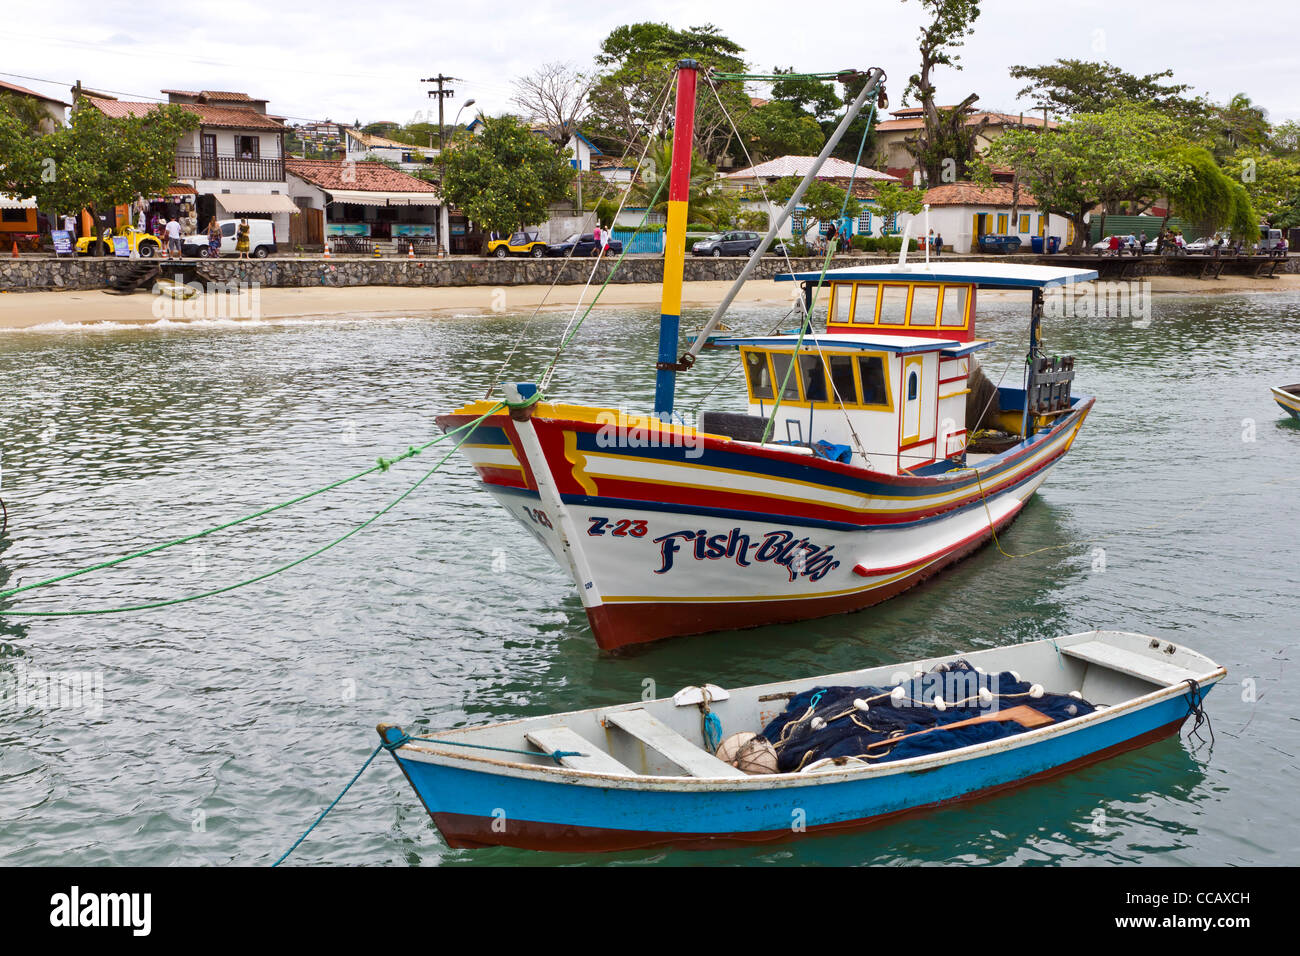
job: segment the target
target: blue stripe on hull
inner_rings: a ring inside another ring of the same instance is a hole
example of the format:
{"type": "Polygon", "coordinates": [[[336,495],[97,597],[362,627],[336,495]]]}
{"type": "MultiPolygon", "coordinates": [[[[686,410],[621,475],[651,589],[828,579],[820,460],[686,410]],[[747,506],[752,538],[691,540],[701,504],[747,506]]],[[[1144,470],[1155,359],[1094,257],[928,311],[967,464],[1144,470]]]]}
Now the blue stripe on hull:
{"type": "MultiPolygon", "coordinates": [[[[981,498],[962,506],[910,522],[883,522],[863,524],[816,519],[776,512],[762,512],[716,508],[691,505],[596,496],[561,494],[564,504],[607,509],[617,508],[666,513],[718,517],[730,520],[753,520],[770,523],[777,522],[793,526],[849,531],[904,529],[948,519],[972,509],[984,509],[985,501],[981,498]]],[[[1014,483],[989,496],[989,502],[995,502],[1041,476],[1043,468],[1038,468],[1014,483]]],[[[538,493],[532,490],[493,484],[481,483],[488,491],[539,499],[538,493]]],[[[1042,467],[1052,467],[1055,462],[1042,467]]]]}
{"type": "Polygon", "coordinates": [[[490,819],[504,815],[506,830],[500,842],[509,844],[509,821],[656,834],[750,834],[788,832],[797,820],[810,828],[860,821],[953,800],[1045,773],[1181,721],[1190,712],[1186,695],[1180,695],[1146,708],[1029,746],[913,772],[817,784],[811,775],[808,785],[768,790],[755,789],[673,792],[603,788],[469,771],[397,758],[429,811],[490,819]]]}

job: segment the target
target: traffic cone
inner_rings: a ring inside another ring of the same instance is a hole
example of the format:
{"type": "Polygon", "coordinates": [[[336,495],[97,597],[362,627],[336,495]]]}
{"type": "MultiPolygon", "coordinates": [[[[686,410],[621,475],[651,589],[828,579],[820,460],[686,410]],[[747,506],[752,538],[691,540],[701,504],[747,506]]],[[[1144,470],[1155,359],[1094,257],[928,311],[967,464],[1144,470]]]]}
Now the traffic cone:
{"type": "Polygon", "coordinates": [[[380,249],[376,243],[373,250],[373,258],[380,258],[381,254],[380,249]]]}
{"type": "Polygon", "coordinates": [[[331,254],[330,247],[327,241],[324,245],[323,257],[327,259],[331,258],[331,254]]]}
{"type": "Polygon", "coordinates": [[[19,258],[19,252],[18,247],[16,241],[14,241],[12,249],[11,258],[19,258]]]}
{"type": "Polygon", "coordinates": [[[415,259],[414,245],[412,241],[412,243],[408,243],[408,259],[415,259]]]}

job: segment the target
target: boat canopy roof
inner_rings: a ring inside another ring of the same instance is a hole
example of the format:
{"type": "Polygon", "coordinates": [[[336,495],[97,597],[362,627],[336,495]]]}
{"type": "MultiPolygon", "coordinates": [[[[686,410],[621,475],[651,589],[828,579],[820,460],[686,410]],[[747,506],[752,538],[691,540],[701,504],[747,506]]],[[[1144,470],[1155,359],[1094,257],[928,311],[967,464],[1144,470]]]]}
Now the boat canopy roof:
{"type": "MultiPolygon", "coordinates": [[[[945,262],[936,260],[929,263],[917,262],[865,265],[830,270],[825,273],[825,282],[859,281],[929,282],[938,283],[965,283],[988,289],[1037,289],[1098,279],[1096,270],[1061,268],[1048,266],[1007,263],[945,262]]],[[[816,281],[821,278],[821,272],[790,273],[775,276],[777,281],[816,281]]]]}
{"type": "MultiPolygon", "coordinates": [[[[857,349],[876,352],[885,351],[904,354],[939,351],[952,355],[965,355],[991,346],[994,342],[985,340],[963,341],[948,338],[934,337],[840,333],[836,334],[806,334],[803,338],[803,350],[810,351],[821,349],[840,351],[857,349]]],[[[711,344],[722,347],[751,347],[782,350],[792,348],[800,341],[797,334],[713,338],[711,344]]]]}

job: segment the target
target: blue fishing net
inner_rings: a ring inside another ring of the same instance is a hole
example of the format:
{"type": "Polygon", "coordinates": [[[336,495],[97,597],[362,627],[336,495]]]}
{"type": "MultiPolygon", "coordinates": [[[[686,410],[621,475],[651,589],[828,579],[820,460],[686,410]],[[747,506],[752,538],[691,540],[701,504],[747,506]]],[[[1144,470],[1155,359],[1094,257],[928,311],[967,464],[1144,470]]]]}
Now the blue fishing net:
{"type": "Polygon", "coordinates": [[[1031,682],[1019,680],[1011,672],[981,673],[966,660],[939,665],[933,671],[887,687],[817,687],[792,697],[783,713],[768,724],[761,733],[777,751],[779,772],[793,772],[825,758],[856,758],[874,764],[959,748],[1011,736],[1034,728],[1012,719],[987,719],[1019,706],[1027,706],[1053,723],[1092,713],[1096,707],[1081,698],[1043,692],[1040,697],[1031,696],[1031,682]],[[976,718],[987,718],[981,722],[949,727],[976,718]]]}

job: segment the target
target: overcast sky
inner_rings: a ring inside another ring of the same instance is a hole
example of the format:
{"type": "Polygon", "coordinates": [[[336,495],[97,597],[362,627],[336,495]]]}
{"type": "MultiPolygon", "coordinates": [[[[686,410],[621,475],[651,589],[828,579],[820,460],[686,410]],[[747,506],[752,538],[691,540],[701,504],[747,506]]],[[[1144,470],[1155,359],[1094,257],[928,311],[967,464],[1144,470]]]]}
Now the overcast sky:
{"type": "MultiPolygon", "coordinates": [[[[500,0],[494,3],[320,0],[309,3],[232,0],[178,4],[75,2],[25,4],[4,0],[0,67],[5,79],[66,100],[72,80],[102,90],[157,97],[161,88],[238,90],[269,99],[270,111],[290,118],[406,122],[432,106],[419,79],[442,72],[458,78],[447,121],[469,96],[477,101],[461,120],[482,109],[490,114],[508,110],[512,80],[551,60],[589,66],[604,35],[623,23],[651,20],[683,27],[711,22],[744,47],[751,66],[765,72],[780,64],[811,72],[882,66],[890,77],[891,106],[899,106],[906,79],[917,66],[916,39],[923,18],[918,0],[855,0],[816,3],[761,0],[644,0],[640,3],[500,0]]],[[[1041,64],[1063,57],[1108,61],[1137,74],[1173,68],[1176,79],[1222,102],[1241,91],[1268,110],[1271,121],[1300,118],[1300,5],[1293,0],[1043,0],[985,0],[975,33],[961,52],[963,71],[942,70],[936,77],[941,100],[948,104],[976,91],[984,107],[1015,111],[1031,107],[1014,96],[1020,85],[1005,72],[1013,63],[1041,64]]]]}

